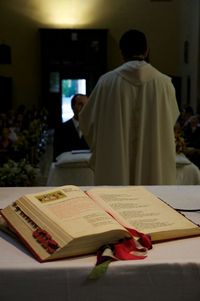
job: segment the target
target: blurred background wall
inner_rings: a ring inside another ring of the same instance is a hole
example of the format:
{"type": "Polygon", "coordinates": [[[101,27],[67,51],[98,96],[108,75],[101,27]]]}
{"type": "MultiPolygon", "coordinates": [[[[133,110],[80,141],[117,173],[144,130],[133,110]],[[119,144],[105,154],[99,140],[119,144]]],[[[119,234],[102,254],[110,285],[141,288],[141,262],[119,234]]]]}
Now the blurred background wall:
{"type": "MultiPolygon", "coordinates": [[[[200,85],[199,75],[200,71],[199,52],[199,30],[200,24],[199,15],[200,7],[199,0],[135,0],[37,0],[0,0],[0,44],[8,46],[10,50],[10,62],[6,63],[1,61],[0,54],[0,77],[12,79],[12,92],[8,98],[13,108],[22,104],[27,106],[42,105],[44,101],[42,93],[41,64],[40,37],[39,28],[60,29],[108,29],[107,54],[107,70],[112,69],[122,62],[118,48],[118,41],[122,33],[131,28],[136,28],[145,32],[150,45],[150,62],[161,71],[180,80],[179,87],[181,94],[179,104],[191,104],[195,110],[199,107],[200,85]]],[[[1,108],[8,101],[5,95],[0,93],[0,104],[1,108]]]]}

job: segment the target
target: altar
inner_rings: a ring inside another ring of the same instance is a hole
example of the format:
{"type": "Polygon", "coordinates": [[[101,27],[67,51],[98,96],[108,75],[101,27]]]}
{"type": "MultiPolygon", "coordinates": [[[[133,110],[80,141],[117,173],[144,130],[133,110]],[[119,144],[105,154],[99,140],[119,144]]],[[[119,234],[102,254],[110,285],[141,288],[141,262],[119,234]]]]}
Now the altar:
{"type": "MultiPolygon", "coordinates": [[[[110,264],[106,273],[100,279],[94,280],[89,280],[88,276],[95,264],[96,260],[96,256],[92,255],[43,263],[39,263],[22,244],[1,232],[0,233],[0,300],[5,301],[11,301],[16,300],[25,301],[83,301],[81,300],[90,301],[126,301],[130,300],[151,301],[197,301],[200,297],[200,237],[183,239],[154,244],[153,249],[148,252],[148,257],[142,260],[130,261],[117,261],[110,264]]],[[[200,224],[200,186],[146,186],[146,188],[175,208],[191,211],[182,212],[195,222],[200,224]]],[[[38,191],[47,190],[47,187],[8,187],[4,188],[0,188],[0,206],[3,208],[22,195],[29,193],[34,193],[38,191]]]]}

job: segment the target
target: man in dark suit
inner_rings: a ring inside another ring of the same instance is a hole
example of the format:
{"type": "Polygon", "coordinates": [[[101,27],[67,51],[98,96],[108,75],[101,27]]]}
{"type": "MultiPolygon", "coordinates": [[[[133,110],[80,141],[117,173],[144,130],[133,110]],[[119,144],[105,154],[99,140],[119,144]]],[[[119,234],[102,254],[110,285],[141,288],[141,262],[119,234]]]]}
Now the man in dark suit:
{"type": "Polygon", "coordinates": [[[76,150],[82,150],[89,149],[89,148],[79,128],[79,114],[81,110],[86,103],[88,99],[89,98],[85,95],[81,94],[76,94],[72,97],[71,101],[71,105],[74,115],[72,118],[67,121],[63,123],[56,129],[55,128],[54,139],[54,152],[53,157],[55,162],[57,156],[64,152],[66,152],[76,150]]]}

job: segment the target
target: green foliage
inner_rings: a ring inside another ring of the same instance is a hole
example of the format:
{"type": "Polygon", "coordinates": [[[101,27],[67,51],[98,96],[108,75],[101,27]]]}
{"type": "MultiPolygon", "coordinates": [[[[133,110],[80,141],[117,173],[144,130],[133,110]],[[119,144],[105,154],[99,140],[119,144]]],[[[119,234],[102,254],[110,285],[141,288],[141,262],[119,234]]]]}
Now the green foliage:
{"type": "Polygon", "coordinates": [[[90,273],[88,277],[89,280],[96,280],[102,277],[106,272],[110,263],[112,262],[112,259],[109,259],[105,261],[100,264],[96,265],[95,266],[90,273]]]}
{"type": "Polygon", "coordinates": [[[23,159],[18,162],[16,162],[12,160],[10,160],[1,167],[0,168],[0,186],[3,187],[15,187],[34,186],[36,179],[38,175],[38,169],[37,169],[33,167],[24,159],[23,159]]]}

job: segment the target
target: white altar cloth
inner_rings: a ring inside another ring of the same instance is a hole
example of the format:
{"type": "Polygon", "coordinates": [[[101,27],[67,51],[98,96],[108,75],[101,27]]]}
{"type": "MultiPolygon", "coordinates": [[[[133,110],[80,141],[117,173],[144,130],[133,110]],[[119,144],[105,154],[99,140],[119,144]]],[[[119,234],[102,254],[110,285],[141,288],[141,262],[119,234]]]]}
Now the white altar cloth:
{"type": "MultiPolygon", "coordinates": [[[[67,259],[46,263],[39,263],[32,257],[25,247],[0,231],[0,300],[3,301],[45,301],[113,301],[145,300],[164,301],[198,301],[200,297],[200,237],[184,239],[166,242],[154,245],[152,250],[150,250],[146,259],[134,261],[121,261],[111,263],[105,275],[100,279],[93,281],[86,279],[89,273],[93,267],[96,261],[96,257],[91,255],[72,259],[67,259]]],[[[198,209],[200,206],[200,186],[148,186],[147,188],[155,194],[177,208],[185,208],[198,209]]],[[[47,187],[34,187],[30,188],[0,188],[0,204],[1,208],[6,206],[21,195],[47,189],[47,187]]],[[[200,213],[190,213],[190,217],[200,223],[200,213]]]]}
{"type": "MultiPolygon", "coordinates": [[[[66,152],[57,157],[56,162],[52,162],[50,166],[48,177],[46,185],[49,186],[59,186],[72,184],[80,186],[90,186],[94,185],[94,171],[90,168],[89,163],[91,153],[87,152],[83,153],[79,152],[81,153],[66,152]]],[[[200,185],[200,171],[197,166],[192,163],[184,154],[180,154],[176,156],[176,185],[200,185]]]]}

